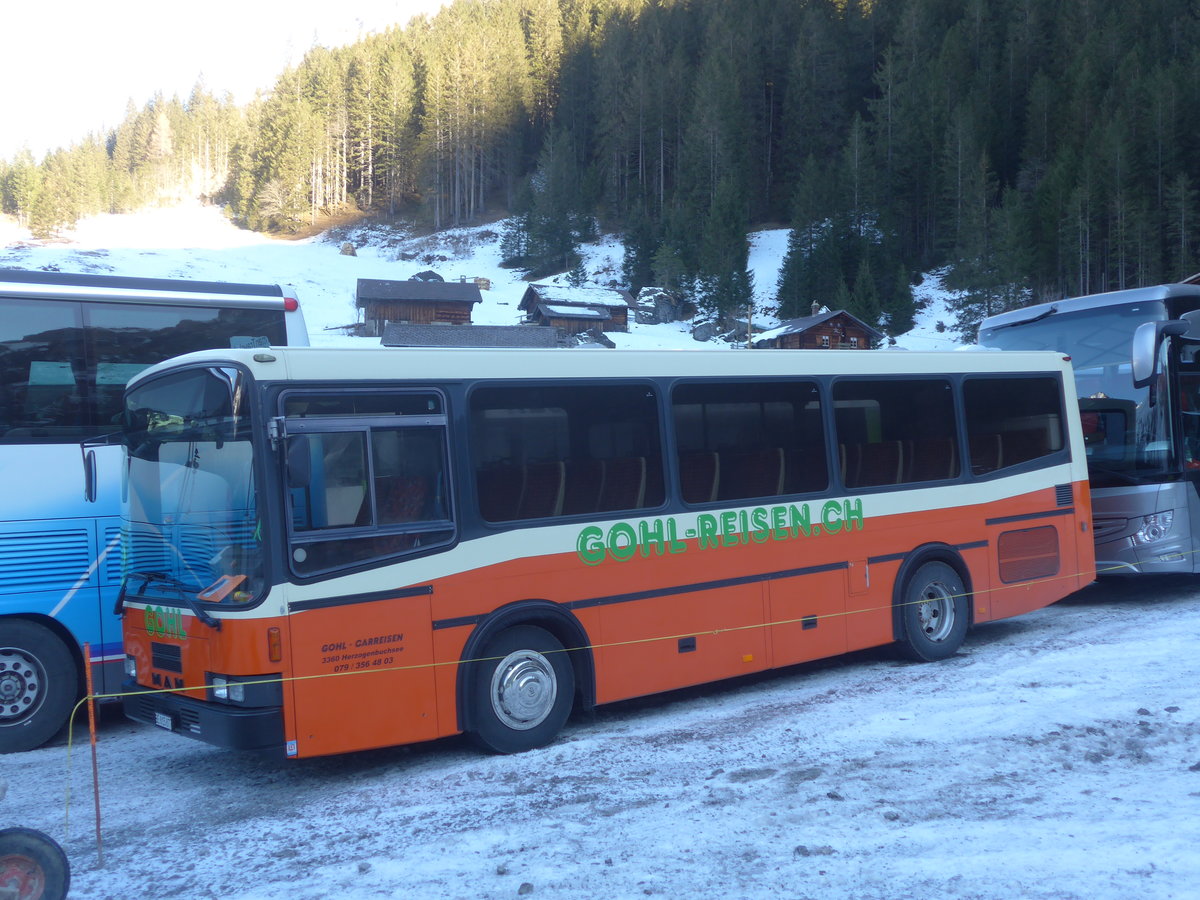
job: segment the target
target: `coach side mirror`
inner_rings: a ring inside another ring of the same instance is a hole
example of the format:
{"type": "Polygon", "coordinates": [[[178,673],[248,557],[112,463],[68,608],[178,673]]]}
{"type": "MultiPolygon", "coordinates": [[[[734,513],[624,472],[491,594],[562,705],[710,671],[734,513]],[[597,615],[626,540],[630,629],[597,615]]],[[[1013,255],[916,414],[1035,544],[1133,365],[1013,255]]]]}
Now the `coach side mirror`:
{"type": "Polygon", "coordinates": [[[1131,357],[1133,384],[1136,389],[1153,384],[1159,373],[1159,349],[1165,337],[1184,335],[1189,331],[1190,322],[1182,320],[1169,320],[1171,321],[1145,322],[1137,327],[1132,340],[1131,357]]]}

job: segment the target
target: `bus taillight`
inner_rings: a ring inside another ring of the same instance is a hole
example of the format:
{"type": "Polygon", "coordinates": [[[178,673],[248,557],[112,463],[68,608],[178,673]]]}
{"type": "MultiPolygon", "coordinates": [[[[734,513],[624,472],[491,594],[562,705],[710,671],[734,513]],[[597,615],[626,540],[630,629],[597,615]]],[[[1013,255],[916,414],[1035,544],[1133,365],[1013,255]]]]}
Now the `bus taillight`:
{"type": "Polygon", "coordinates": [[[280,629],[277,627],[269,627],[267,634],[269,657],[270,662],[280,662],[282,658],[281,638],[280,629]]]}
{"type": "Polygon", "coordinates": [[[298,299],[291,297],[284,297],[284,308],[286,312],[293,312],[299,309],[298,299]]]}

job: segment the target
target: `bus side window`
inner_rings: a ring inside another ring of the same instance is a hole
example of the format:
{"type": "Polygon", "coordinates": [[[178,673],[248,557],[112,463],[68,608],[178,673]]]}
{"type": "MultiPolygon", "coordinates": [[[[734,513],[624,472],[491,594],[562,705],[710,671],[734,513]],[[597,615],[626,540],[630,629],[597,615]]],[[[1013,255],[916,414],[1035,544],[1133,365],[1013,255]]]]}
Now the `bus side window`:
{"type": "Polygon", "coordinates": [[[968,439],[973,473],[979,475],[1049,457],[1064,449],[1065,443],[1062,421],[1060,381],[1052,376],[1000,376],[996,377],[972,377],[964,380],[963,392],[968,439]]]}
{"type": "Polygon", "coordinates": [[[672,422],[675,431],[680,498],[687,504],[771,497],[824,490],[828,484],[828,469],[817,385],[810,381],[717,383],[693,381],[678,384],[672,392],[672,422]]]}
{"type": "Polygon", "coordinates": [[[85,373],[83,342],[84,336],[78,304],[73,302],[12,299],[5,300],[0,317],[0,440],[22,443],[28,442],[75,441],[91,434],[92,414],[84,403],[86,391],[81,383],[85,373]]]}
{"type": "Polygon", "coordinates": [[[839,379],[833,387],[834,409],[841,470],[845,486],[851,488],[879,487],[957,478],[960,471],[957,447],[957,431],[951,382],[943,378],[884,379],[839,379]]]}
{"type": "Polygon", "coordinates": [[[654,508],[665,502],[662,453],[656,398],[652,388],[642,384],[587,385],[511,385],[481,388],[471,395],[471,439],[477,507],[481,518],[488,522],[520,521],[654,508]]]}
{"type": "Polygon", "coordinates": [[[316,430],[289,436],[286,457],[292,539],[292,568],[300,575],[310,575],[447,544],[454,536],[447,476],[446,431],[443,424],[426,424],[431,416],[441,419],[440,399],[422,394],[367,393],[333,397],[294,395],[287,399],[285,408],[297,416],[319,408],[322,418],[304,416],[308,426],[328,427],[330,431],[316,430]],[[358,421],[350,427],[338,426],[338,417],[354,416],[358,421]],[[406,424],[404,416],[421,415],[422,420],[406,424]]]}

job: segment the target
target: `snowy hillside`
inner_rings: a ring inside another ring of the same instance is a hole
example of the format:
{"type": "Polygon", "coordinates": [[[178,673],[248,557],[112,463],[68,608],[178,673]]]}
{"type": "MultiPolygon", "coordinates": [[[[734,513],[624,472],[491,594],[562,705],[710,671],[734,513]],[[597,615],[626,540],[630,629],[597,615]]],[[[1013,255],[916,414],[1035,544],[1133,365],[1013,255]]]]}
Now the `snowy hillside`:
{"type": "MultiPolygon", "coordinates": [[[[11,221],[0,217],[0,267],[132,276],[191,278],[201,280],[290,284],[296,288],[312,340],[315,345],[377,343],[377,339],[347,338],[339,328],[356,322],[355,289],[358,278],[402,280],[430,268],[448,281],[481,277],[492,282],[473,314],[476,324],[515,324],[522,318],[517,306],[527,285],[516,271],[500,268],[501,223],[446,231],[430,236],[404,238],[389,230],[362,228],[342,230],[302,240],[276,239],[235,228],[216,207],[190,206],[148,210],[132,215],[103,215],[82,220],[76,230],[60,240],[34,241],[11,221]],[[355,257],[339,253],[344,240],[356,245],[355,257]]],[[[787,229],[775,229],[752,234],[750,256],[758,310],[770,306],[787,243],[787,229]]],[[[936,321],[948,319],[936,280],[928,277],[915,293],[929,304],[918,316],[918,327],[898,341],[898,347],[916,350],[952,349],[957,345],[950,335],[936,332],[936,321]]],[[[694,349],[704,346],[692,339],[688,322],[644,326],[631,322],[629,333],[611,335],[618,347],[632,349],[694,349]]],[[[608,287],[619,282],[624,248],[615,236],[581,247],[587,273],[594,283],[608,287]]],[[[778,323],[771,316],[756,311],[755,324],[766,328],[778,323]]]]}

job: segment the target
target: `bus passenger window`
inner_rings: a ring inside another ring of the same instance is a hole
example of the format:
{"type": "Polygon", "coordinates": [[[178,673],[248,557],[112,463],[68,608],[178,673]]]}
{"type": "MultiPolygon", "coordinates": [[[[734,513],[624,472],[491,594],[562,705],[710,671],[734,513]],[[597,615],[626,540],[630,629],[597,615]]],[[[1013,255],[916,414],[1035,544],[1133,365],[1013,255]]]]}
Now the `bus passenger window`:
{"type": "Polygon", "coordinates": [[[951,383],[943,378],[886,379],[848,379],[836,381],[833,390],[835,420],[843,484],[849,488],[879,487],[957,478],[960,470],[958,462],[958,441],[951,383]]]}
{"type": "Polygon", "coordinates": [[[679,384],[672,393],[672,418],[676,436],[679,489],[683,502],[697,504],[725,500],[764,498],[823,490],[828,484],[828,469],[817,385],[808,381],[766,382],[695,382],[679,384]]]}
{"type": "Polygon", "coordinates": [[[1061,406],[1061,383],[1056,376],[1001,376],[997,377],[972,377],[964,380],[963,392],[968,440],[973,474],[979,475],[1053,456],[1064,448],[1061,406]]]}
{"type": "Polygon", "coordinates": [[[517,521],[655,508],[665,500],[657,404],[653,389],[644,385],[575,386],[524,386],[482,387],[471,395],[471,444],[475,465],[475,488],[479,514],[487,522],[517,521]]]}

